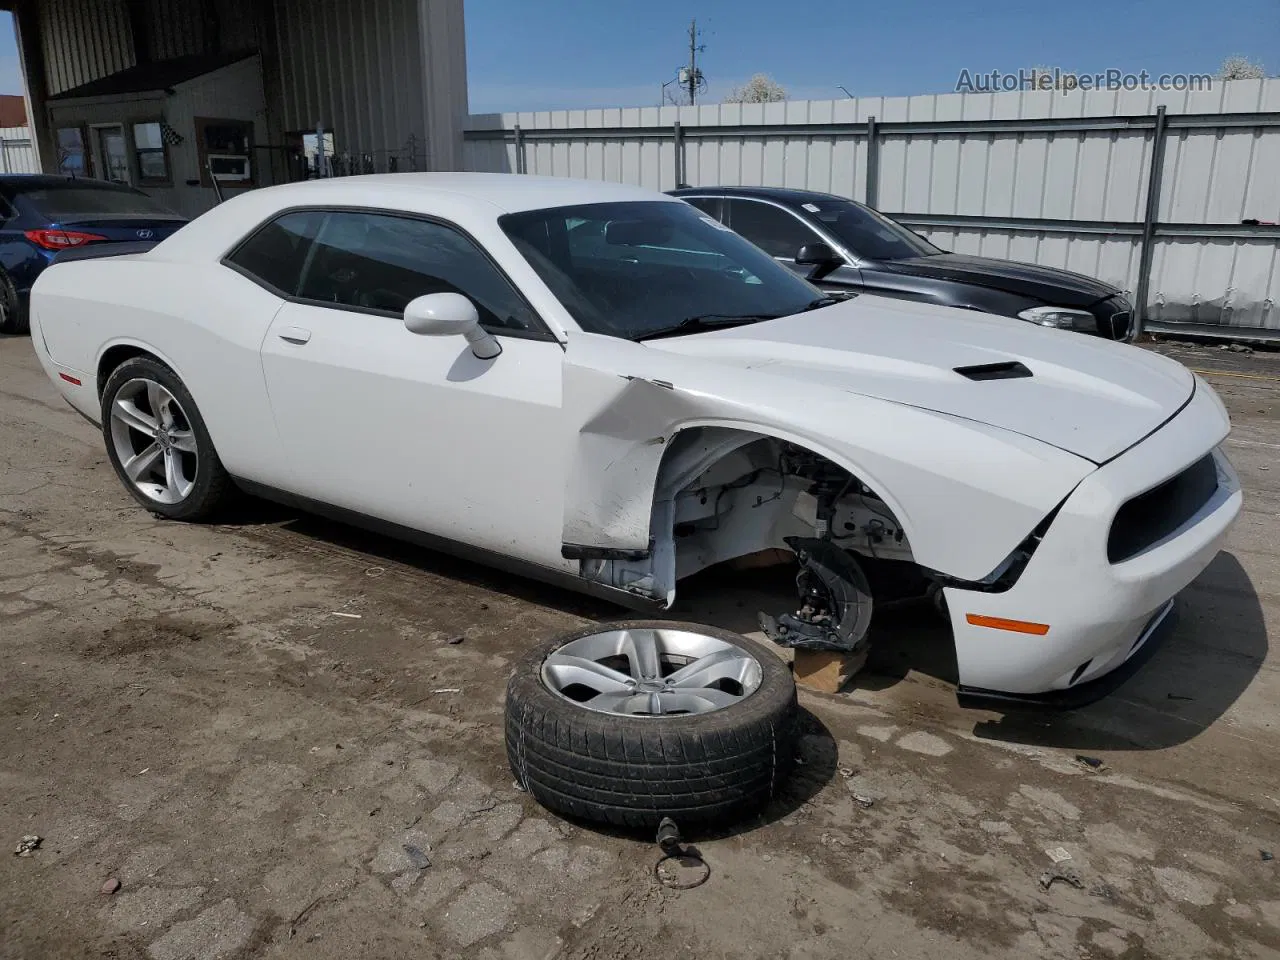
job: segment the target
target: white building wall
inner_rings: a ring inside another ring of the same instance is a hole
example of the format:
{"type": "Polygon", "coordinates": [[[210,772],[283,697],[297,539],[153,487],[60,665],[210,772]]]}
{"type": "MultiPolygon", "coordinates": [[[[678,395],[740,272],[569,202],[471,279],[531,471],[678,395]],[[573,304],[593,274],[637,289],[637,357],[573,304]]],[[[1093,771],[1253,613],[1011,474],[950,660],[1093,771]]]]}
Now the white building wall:
{"type": "Polygon", "coordinates": [[[357,5],[346,0],[275,0],[281,95],[280,128],[288,133],[314,129],[321,124],[332,130],[338,153],[374,153],[382,170],[386,155],[397,154],[418,168],[453,169],[459,165],[461,132],[466,118],[466,74],[461,0],[365,0],[357,5]]]}
{"type": "MultiPolygon", "coordinates": [[[[185,137],[184,143],[170,148],[173,188],[143,188],[158,200],[183,215],[193,217],[212,208],[218,201],[213,187],[191,187],[186,183],[200,178],[199,157],[195,129],[195,118],[250,120],[254,122],[255,139],[263,139],[267,123],[266,105],[262,88],[260,59],[255,56],[202,76],[179,86],[164,106],[165,120],[185,137]]],[[[253,160],[259,185],[270,184],[270,163],[260,150],[253,160]]],[[[238,192],[224,185],[224,196],[238,192]]]]}
{"type": "Polygon", "coordinates": [[[39,25],[46,67],[49,96],[125,69],[134,63],[132,35],[125,0],[43,0],[39,6],[39,25]]]}
{"type": "MultiPolygon", "coordinates": [[[[177,86],[172,94],[154,92],[88,100],[54,101],[49,105],[54,127],[120,123],[124,125],[126,138],[132,136],[131,123],[162,119],[183,137],[183,142],[168,147],[172,186],[143,185],[141,189],[169,208],[188,217],[195,217],[211,208],[217,201],[213,187],[190,186],[188,182],[200,179],[195,118],[246,120],[255,123],[255,140],[267,126],[266,105],[262,89],[260,58],[252,56],[177,86]]],[[[259,185],[270,184],[271,168],[265,153],[261,151],[253,158],[259,185]]],[[[236,188],[224,184],[224,197],[233,194],[236,188]]]]}
{"type": "Polygon", "coordinates": [[[26,174],[39,172],[39,165],[29,127],[16,127],[14,128],[0,128],[0,174],[26,174]]]}
{"type": "MultiPolygon", "coordinates": [[[[1027,92],[785,102],[765,105],[723,105],[472,115],[464,148],[466,169],[500,171],[518,169],[514,142],[483,138],[483,131],[514,128],[536,133],[524,145],[524,172],[622,181],[667,191],[675,186],[676,157],[670,129],[678,120],[685,129],[682,178],[690,185],[769,185],[815,189],[861,200],[866,198],[867,139],[840,124],[968,121],[1014,121],[1045,118],[1116,118],[1118,129],[1104,131],[880,132],[876,207],[903,218],[946,249],[1058,266],[1100,277],[1134,293],[1141,255],[1134,227],[1144,217],[1153,132],[1150,128],[1124,129],[1123,117],[1149,117],[1162,104],[1169,114],[1280,113],[1280,80],[1223,82],[1198,92],[1109,91],[1027,92]],[[928,218],[949,216],[1105,221],[1120,225],[1109,233],[945,224],[928,218]],[[567,128],[617,130],[617,137],[557,139],[551,131],[567,128]],[[830,132],[769,130],[768,125],[830,124],[830,132]],[[714,127],[734,127],[716,136],[714,127]]],[[[1182,224],[1238,224],[1245,218],[1280,222],[1280,125],[1168,130],[1157,221],[1182,224]]],[[[1275,236],[1202,239],[1164,236],[1156,242],[1148,305],[1153,320],[1280,328],[1280,256],[1275,236]]]]}

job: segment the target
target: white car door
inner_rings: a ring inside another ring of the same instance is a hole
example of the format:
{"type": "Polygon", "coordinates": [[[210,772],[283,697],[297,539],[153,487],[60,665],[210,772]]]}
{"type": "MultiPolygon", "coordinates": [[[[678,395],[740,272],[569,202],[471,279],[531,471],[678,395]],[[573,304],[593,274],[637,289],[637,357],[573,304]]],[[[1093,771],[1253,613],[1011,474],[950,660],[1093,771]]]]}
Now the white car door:
{"type": "Polygon", "coordinates": [[[558,569],[571,567],[560,557],[565,431],[561,422],[563,350],[502,272],[471,239],[451,225],[409,216],[349,210],[293,212],[280,219],[307,218],[292,225],[311,239],[297,288],[273,321],[261,351],[272,409],[293,471],[296,494],[442,537],[558,569]],[[490,360],[478,359],[462,336],[421,336],[406,330],[401,312],[417,296],[444,291],[464,293],[476,304],[483,325],[500,340],[503,353],[490,360]]]}

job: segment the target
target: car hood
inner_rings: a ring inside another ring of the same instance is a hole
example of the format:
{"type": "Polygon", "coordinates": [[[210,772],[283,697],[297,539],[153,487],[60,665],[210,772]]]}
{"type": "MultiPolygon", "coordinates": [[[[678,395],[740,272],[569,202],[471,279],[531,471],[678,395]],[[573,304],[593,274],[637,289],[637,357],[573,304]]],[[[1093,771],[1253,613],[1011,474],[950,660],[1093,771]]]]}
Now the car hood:
{"type": "Polygon", "coordinates": [[[1176,361],[1133,347],[974,312],[873,296],[862,297],[790,317],[689,336],[646,341],[650,348],[695,356],[778,378],[771,387],[785,389],[785,380],[829,387],[975,421],[1030,437],[1099,464],[1115,457],[1160,427],[1188,402],[1194,390],[1194,376],[1176,361]],[[959,371],[970,368],[1017,363],[1026,370],[959,371]]]}
{"type": "Polygon", "coordinates": [[[942,254],[891,261],[876,261],[875,269],[884,272],[960,282],[1002,291],[1039,300],[1049,305],[1083,308],[1120,293],[1118,289],[1101,281],[1068,271],[1043,266],[983,257],[954,254],[942,254]]]}

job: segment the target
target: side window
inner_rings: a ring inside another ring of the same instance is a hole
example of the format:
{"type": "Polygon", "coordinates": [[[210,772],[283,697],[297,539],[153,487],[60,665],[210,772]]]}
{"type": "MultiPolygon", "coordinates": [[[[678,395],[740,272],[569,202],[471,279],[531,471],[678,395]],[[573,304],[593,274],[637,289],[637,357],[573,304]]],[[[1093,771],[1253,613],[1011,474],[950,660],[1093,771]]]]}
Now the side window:
{"type": "Polygon", "coordinates": [[[723,221],[724,217],[721,208],[721,198],[717,197],[684,197],[685,202],[689,203],[708,215],[715,219],[723,221]]]}
{"type": "Polygon", "coordinates": [[[732,199],[727,201],[729,216],[728,224],[733,230],[776,258],[793,260],[802,245],[818,241],[819,237],[796,217],[787,211],[766,203],[750,200],[732,199]]]}
{"type": "Polygon", "coordinates": [[[226,260],[235,267],[284,296],[293,296],[297,294],[305,264],[318,229],[326,214],[319,211],[302,211],[284,215],[260,228],[237,248],[226,260]]]}
{"type": "Polygon", "coordinates": [[[401,314],[411,300],[430,293],[453,292],[464,294],[475,303],[483,325],[494,330],[533,331],[539,329],[531,311],[505,277],[473,242],[453,228],[427,221],[374,213],[336,212],[328,214],[320,230],[298,296],[315,301],[401,314]]]}

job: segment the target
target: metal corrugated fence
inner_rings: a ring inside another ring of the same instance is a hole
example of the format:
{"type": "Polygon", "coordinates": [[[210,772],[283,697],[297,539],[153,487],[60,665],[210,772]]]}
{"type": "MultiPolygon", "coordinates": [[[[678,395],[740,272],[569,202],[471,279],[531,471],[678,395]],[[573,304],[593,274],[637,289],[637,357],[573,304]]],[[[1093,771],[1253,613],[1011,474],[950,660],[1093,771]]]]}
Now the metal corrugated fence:
{"type": "Polygon", "coordinates": [[[663,190],[688,185],[772,185],[815,189],[871,202],[948,249],[1063,267],[1112,281],[1143,303],[1149,326],[1253,336],[1280,336],[1280,227],[1265,225],[1280,218],[1280,80],[1216,83],[1211,90],[1190,92],[1110,91],[1033,92],[787,102],[775,104],[585,110],[472,116],[465,137],[465,168],[616,180],[663,190]],[[1158,203],[1147,203],[1152,183],[1158,203]]]}
{"type": "Polygon", "coordinates": [[[38,160],[28,127],[15,127],[13,128],[0,128],[0,174],[31,173],[40,173],[38,160]]]}

